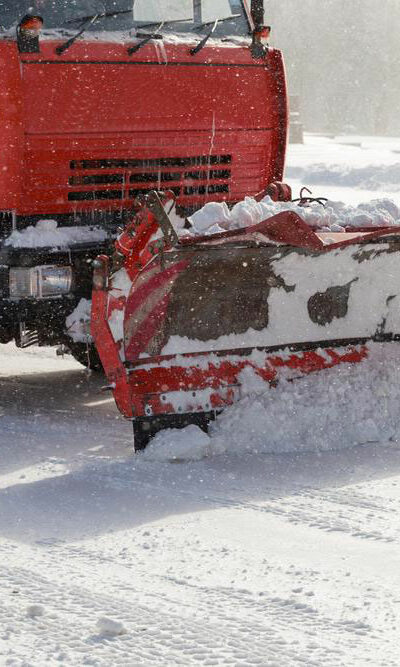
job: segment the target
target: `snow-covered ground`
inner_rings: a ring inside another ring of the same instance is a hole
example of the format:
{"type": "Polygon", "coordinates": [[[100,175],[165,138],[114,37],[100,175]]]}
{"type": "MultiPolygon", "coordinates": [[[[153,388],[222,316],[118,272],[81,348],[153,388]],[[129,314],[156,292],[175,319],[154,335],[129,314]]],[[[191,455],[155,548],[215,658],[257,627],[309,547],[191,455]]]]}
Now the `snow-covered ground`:
{"type": "MultiPolygon", "coordinates": [[[[399,667],[398,636],[400,617],[400,446],[399,376],[397,346],[373,347],[371,359],[355,369],[340,368],[264,393],[248,378],[249,397],[219,419],[208,439],[189,432],[186,442],[168,433],[143,455],[132,456],[131,425],[120,418],[111,397],[101,392],[102,378],[88,373],[70,358],[57,358],[53,350],[30,349],[22,352],[10,345],[0,347],[0,665],[41,667],[45,665],[147,666],[204,665],[302,667],[399,667]]],[[[315,163],[324,162],[329,176],[333,164],[345,168],[395,163],[396,141],[360,140],[362,146],[344,146],[332,140],[309,137],[306,146],[291,147],[289,166],[312,174],[315,163]]],[[[387,195],[385,187],[367,193],[342,186],[318,184],[314,192],[353,204],[387,195]]]]}
{"type": "Polygon", "coordinates": [[[308,186],[315,196],[338,200],[354,206],[372,199],[391,197],[398,206],[400,202],[400,138],[390,138],[351,136],[333,138],[305,134],[305,145],[290,145],[286,171],[286,179],[292,186],[294,194],[297,197],[302,186],[308,186]]]}

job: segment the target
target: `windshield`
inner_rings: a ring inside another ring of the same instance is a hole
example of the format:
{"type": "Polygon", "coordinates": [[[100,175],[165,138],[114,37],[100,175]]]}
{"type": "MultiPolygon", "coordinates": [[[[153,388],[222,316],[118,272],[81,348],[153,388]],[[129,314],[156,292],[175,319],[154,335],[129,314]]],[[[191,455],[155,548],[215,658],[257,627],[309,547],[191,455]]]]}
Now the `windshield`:
{"type": "Polygon", "coordinates": [[[17,24],[25,14],[37,14],[43,17],[45,28],[61,28],[75,30],[80,26],[79,20],[103,12],[125,12],[115,16],[103,17],[87,29],[94,31],[127,31],[148,23],[160,23],[164,21],[178,21],[163,27],[163,32],[189,32],[197,25],[239,13],[239,17],[219,24],[216,31],[216,36],[231,35],[242,35],[250,32],[242,0],[47,0],[0,0],[0,26],[6,30],[17,24]]]}

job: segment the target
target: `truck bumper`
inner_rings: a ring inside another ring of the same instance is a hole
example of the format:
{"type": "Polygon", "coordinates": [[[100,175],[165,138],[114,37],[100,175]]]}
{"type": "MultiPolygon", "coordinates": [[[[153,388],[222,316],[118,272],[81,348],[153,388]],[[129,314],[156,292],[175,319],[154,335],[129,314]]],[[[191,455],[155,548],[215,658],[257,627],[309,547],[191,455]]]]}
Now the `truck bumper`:
{"type": "Polygon", "coordinates": [[[37,343],[43,345],[57,344],[65,340],[65,319],[75,308],[79,302],[81,297],[74,294],[69,294],[64,297],[60,297],[36,300],[32,299],[23,299],[17,300],[1,299],[0,304],[0,342],[5,343],[15,338],[18,342],[22,331],[36,331],[37,343]]]}
{"type": "Polygon", "coordinates": [[[48,249],[28,249],[6,248],[0,249],[0,342],[5,343],[15,338],[19,344],[22,331],[28,332],[35,332],[35,342],[41,345],[48,345],[64,343],[68,340],[65,329],[65,321],[67,316],[72,313],[82,298],[90,299],[92,287],[92,262],[100,251],[109,255],[112,247],[111,242],[103,245],[93,245],[77,246],[64,251],[55,252],[48,249]],[[49,266],[72,267],[73,277],[73,284],[70,293],[42,298],[10,298],[10,269],[17,268],[31,268],[45,265],[49,266]]]}

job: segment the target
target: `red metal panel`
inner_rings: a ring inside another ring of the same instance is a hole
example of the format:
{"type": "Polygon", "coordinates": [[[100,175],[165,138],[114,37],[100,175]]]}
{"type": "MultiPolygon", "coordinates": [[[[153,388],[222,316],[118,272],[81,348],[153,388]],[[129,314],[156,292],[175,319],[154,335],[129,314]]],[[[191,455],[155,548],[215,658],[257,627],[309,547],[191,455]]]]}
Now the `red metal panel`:
{"type": "Polygon", "coordinates": [[[26,54],[22,56],[25,88],[26,128],[28,133],[53,133],[55,123],[58,133],[128,132],[150,130],[205,130],[245,128],[278,127],[279,123],[276,94],[279,83],[275,78],[276,68],[280,66],[272,49],[266,62],[253,60],[249,48],[235,46],[220,48],[208,46],[195,56],[190,56],[188,44],[165,44],[165,58],[151,43],[132,57],[127,56],[126,45],[89,42],[76,43],[61,57],[54,54],[56,43],[42,42],[41,54],[26,54]]]}
{"type": "MultiPolygon", "coordinates": [[[[48,137],[38,135],[29,137],[25,157],[27,179],[24,184],[25,200],[35,199],[43,212],[48,211],[49,202],[54,201],[56,206],[55,212],[63,212],[70,209],[72,205],[68,200],[68,194],[73,191],[105,190],[110,186],[69,186],[69,179],[78,175],[85,176],[100,174],[120,174],[124,176],[126,184],[124,198],[132,200],[128,191],[133,187],[149,187],[149,183],[137,183],[133,186],[129,182],[132,175],[143,172],[159,172],[155,167],[78,169],[71,170],[70,165],[71,161],[80,161],[89,155],[92,160],[127,158],[147,159],[171,157],[209,156],[210,138],[207,133],[170,133],[154,132],[145,136],[141,135],[141,143],[130,149],[126,138],[119,135],[111,143],[103,136],[96,146],[93,140],[81,139],[76,147],[71,147],[71,137],[48,137]]],[[[247,132],[222,132],[215,138],[213,155],[232,155],[232,162],[228,165],[217,165],[213,167],[218,170],[229,169],[230,177],[219,181],[229,183],[230,193],[213,194],[212,199],[236,201],[262,190],[272,177],[272,166],[270,132],[247,132]]],[[[204,165],[177,169],[183,173],[204,170],[204,165]]],[[[93,207],[93,202],[79,202],[79,208],[93,207]]],[[[194,200],[194,196],[186,197],[182,194],[178,201],[194,200]]],[[[120,208],[122,202],[118,201],[106,204],[120,208]]],[[[197,198],[201,206],[207,200],[203,195],[197,198]]],[[[191,185],[184,180],[174,184],[191,185]]],[[[177,171],[173,167],[163,171],[177,171]]]]}
{"type": "Polygon", "coordinates": [[[1,82],[0,93],[0,132],[1,154],[0,185],[0,210],[16,210],[19,203],[21,180],[23,167],[22,160],[23,138],[22,111],[22,95],[20,65],[15,43],[2,41],[0,45],[0,78],[1,82]]]}
{"type": "Polygon", "coordinates": [[[192,194],[181,193],[180,202],[202,205],[208,200],[238,201],[246,195],[261,192],[271,180],[281,179],[286,135],[286,96],[283,65],[279,52],[271,50],[266,61],[252,59],[249,47],[228,45],[218,49],[209,45],[193,58],[187,44],[165,44],[163,51],[150,44],[130,58],[127,53],[127,45],[110,43],[79,41],[60,57],[55,54],[56,42],[42,41],[40,54],[22,54],[25,144],[23,197],[18,209],[21,214],[64,213],[92,209],[118,209],[131,206],[132,200],[129,185],[124,188],[122,198],[102,200],[93,193],[93,200],[71,201],[70,192],[83,191],[96,193],[113,187],[107,184],[82,186],[72,185],[70,161],[169,157],[232,154],[229,191],[192,194]]]}
{"type": "Polygon", "coordinates": [[[118,349],[112,336],[107,317],[108,294],[106,288],[109,265],[109,260],[107,256],[100,256],[97,261],[97,265],[95,269],[95,287],[92,294],[91,329],[91,334],[101,350],[101,355],[103,367],[108,379],[112,386],[115,400],[119,409],[124,416],[128,417],[132,417],[135,404],[135,397],[131,395],[130,388],[128,383],[125,369],[121,361],[118,349]]]}
{"type": "MultiPolygon", "coordinates": [[[[213,354],[181,355],[180,360],[191,361],[190,367],[180,365],[179,358],[173,359],[169,368],[160,366],[163,359],[151,359],[152,367],[142,369],[138,366],[131,368],[128,376],[129,392],[135,398],[135,416],[170,414],[176,414],[175,400],[171,400],[171,395],[177,392],[182,394],[180,401],[182,413],[203,412],[231,405],[240,398],[240,373],[246,368],[250,368],[267,383],[275,384],[286,369],[301,376],[333,367],[342,363],[359,363],[368,357],[368,348],[364,345],[344,347],[340,350],[328,348],[323,351],[311,350],[283,355],[266,351],[263,360],[256,362],[250,358],[217,359],[213,354]],[[206,389],[210,390],[202,402],[198,393],[206,389]]],[[[230,352],[225,350],[225,356],[229,356],[230,352]]],[[[236,351],[230,351],[233,356],[236,351]]]]}

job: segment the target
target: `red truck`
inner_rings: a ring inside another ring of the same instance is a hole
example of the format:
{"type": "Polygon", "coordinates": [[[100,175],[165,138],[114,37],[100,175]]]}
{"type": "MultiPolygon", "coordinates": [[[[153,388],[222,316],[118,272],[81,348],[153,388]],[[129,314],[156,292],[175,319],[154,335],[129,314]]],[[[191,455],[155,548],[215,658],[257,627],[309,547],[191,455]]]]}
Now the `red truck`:
{"type": "Polygon", "coordinates": [[[287,131],[287,101],[284,67],[280,52],[267,46],[269,30],[264,25],[263,0],[104,0],[0,0],[0,63],[2,84],[0,96],[2,159],[0,177],[0,343],[15,339],[18,345],[65,344],[79,360],[85,362],[85,341],[70,339],[65,321],[82,299],[91,299],[92,261],[99,253],[110,254],[118,228],[129,220],[136,197],[155,189],[174,191],[178,212],[183,216],[211,200],[233,204],[246,196],[265,192],[270,183],[282,181],[287,131]]]}

